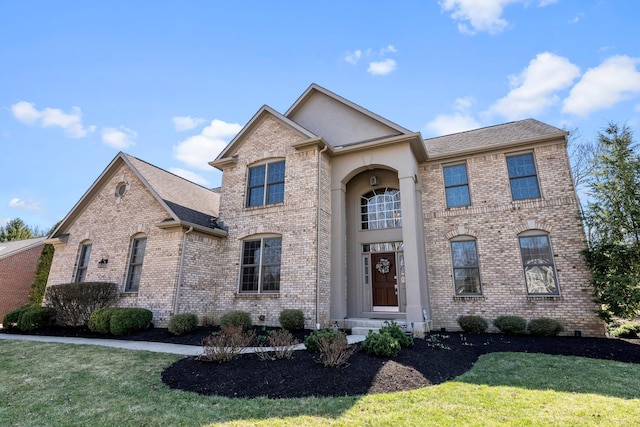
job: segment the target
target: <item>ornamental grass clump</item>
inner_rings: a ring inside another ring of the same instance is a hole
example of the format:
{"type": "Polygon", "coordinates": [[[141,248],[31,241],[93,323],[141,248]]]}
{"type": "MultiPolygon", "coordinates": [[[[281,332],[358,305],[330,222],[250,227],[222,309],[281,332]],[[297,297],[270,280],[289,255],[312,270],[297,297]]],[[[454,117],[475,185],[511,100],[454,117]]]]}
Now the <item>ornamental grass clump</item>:
{"type": "Polygon", "coordinates": [[[525,334],[526,330],[526,322],[523,318],[516,316],[500,316],[493,321],[493,325],[500,330],[503,334],[510,335],[520,335],[525,334]]]}
{"type": "Polygon", "coordinates": [[[317,343],[320,355],[318,361],[324,365],[322,366],[335,368],[347,365],[348,360],[352,354],[356,351],[356,346],[349,346],[346,334],[342,331],[338,331],[336,336],[332,338],[326,335],[319,338],[317,343]]]}
{"type": "Polygon", "coordinates": [[[464,332],[471,333],[482,333],[486,331],[488,327],[487,321],[483,318],[479,316],[471,315],[467,315],[458,317],[457,321],[459,325],[464,332]]]}
{"type": "Polygon", "coordinates": [[[242,326],[227,326],[222,328],[219,332],[213,334],[203,339],[203,354],[197,358],[202,361],[223,363],[236,359],[242,354],[243,350],[251,344],[255,337],[255,330],[250,333],[246,333],[242,326]]]}
{"type": "Polygon", "coordinates": [[[198,318],[196,314],[192,313],[183,313],[174,315],[170,318],[168,326],[168,332],[174,335],[178,336],[195,331],[197,327],[198,323],[198,318]]]}
{"type": "Polygon", "coordinates": [[[269,332],[264,343],[257,348],[256,355],[262,360],[290,359],[291,358],[296,347],[299,343],[286,329],[277,329],[269,332]]]}

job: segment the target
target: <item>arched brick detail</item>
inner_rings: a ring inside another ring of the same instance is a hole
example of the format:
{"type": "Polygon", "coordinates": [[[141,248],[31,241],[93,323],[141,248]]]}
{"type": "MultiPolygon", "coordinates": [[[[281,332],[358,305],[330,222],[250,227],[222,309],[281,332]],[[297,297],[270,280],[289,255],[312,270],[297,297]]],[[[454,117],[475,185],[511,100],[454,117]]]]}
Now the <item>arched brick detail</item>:
{"type": "Polygon", "coordinates": [[[462,225],[457,227],[457,229],[451,230],[444,236],[449,240],[458,236],[465,235],[471,236],[475,238],[478,238],[479,234],[476,230],[470,228],[466,228],[466,227],[462,225]]]}
{"type": "Polygon", "coordinates": [[[514,234],[518,235],[526,231],[533,230],[541,230],[551,234],[552,230],[552,226],[546,223],[533,220],[529,220],[524,222],[514,228],[514,234]]]}

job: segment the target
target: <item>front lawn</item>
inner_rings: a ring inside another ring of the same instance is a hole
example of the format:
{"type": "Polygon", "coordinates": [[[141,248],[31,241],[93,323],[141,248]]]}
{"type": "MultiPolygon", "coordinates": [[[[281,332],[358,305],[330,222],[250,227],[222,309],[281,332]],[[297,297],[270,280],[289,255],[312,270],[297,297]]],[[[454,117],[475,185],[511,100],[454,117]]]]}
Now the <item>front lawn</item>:
{"type": "Polygon", "coordinates": [[[634,425],[640,417],[640,365],[576,357],[518,353],[496,353],[483,355],[471,370],[453,381],[412,391],[354,397],[286,399],[232,399],[198,394],[169,389],[161,381],[159,373],[181,357],[170,355],[86,346],[2,340],[0,346],[0,426],[64,426],[81,425],[104,426],[122,425],[151,426],[204,426],[213,423],[228,425],[338,426],[463,425],[634,425]]]}

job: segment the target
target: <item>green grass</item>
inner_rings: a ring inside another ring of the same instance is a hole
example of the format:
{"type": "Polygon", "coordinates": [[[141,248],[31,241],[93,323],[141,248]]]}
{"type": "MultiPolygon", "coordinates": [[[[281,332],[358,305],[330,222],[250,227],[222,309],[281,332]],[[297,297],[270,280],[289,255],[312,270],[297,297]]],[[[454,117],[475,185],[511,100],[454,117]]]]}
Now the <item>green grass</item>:
{"type": "Polygon", "coordinates": [[[100,347],[2,340],[0,344],[0,426],[66,426],[81,425],[104,426],[205,426],[217,423],[230,426],[260,425],[265,426],[326,426],[505,425],[513,426],[564,425],[571,426],[590,425],[635,425],[640,417],[640,365],[579,358],[533,354],[497,353],[483,356],[471,371],[450,382],[413,391],[349,398],[261,399],[232,399],[205,396],[168,389],[160,380],[161,371],[180,357],[171,355],[111,349],[100,347]]]}

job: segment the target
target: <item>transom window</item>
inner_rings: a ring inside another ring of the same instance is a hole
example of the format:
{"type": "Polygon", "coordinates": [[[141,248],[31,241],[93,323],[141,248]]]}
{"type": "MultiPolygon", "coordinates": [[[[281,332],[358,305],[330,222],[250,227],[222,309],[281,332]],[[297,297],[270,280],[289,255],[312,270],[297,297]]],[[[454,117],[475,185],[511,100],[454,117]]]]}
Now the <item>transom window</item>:
{"type": "Polygon", "coordinates": [[[451,250],[455,291],[455,295],[481,295],[481,285],[477,252],[476,241],[474,240],[451,241],[451,250]]]}
{"type": "Polygon", "coordinates": [[[125,292],[138,292],[139,287],[146,245],[147,237],[141,237],[133,239],[132,244],[129,264],[125,290],[125,292]]]}
{"type": "Polygon", "coordinates": [[[253,293],[274,293],[279,292],[280,279],[282,239],[279,237],[263,238],[255,240],[248,240],[243,242],[243,247],[240,286],[240,292],[253,293]]]}
{"type": "Polygon", "coordinates": [[[378,229],[398,227],[402,226],[400,191],[396,189],[388,188],[382,188],[371,191],[361,197],[361,226],[363,230],[370,229],[378,229]]]}
{"type": "Polygon", "coordinates": [[[86,276],[92,247],[91,243],[81,244],[79,257],[78,259],[75,277],[75,282],[83,282],[86,280],[86,276]]]}
{"type": "Polygon", "coordinates": [[[249,168],[247,191],[247,199],[246,206],[251,207],[279,203],[284,201],[285,162],[286,161],[279,161],[277,162],[269,163],[249,168]]]}
{"type": "Polygon", "coordinates": [[[557,283],[555,267],[549,239],[548,235],[540,235],[538,236],[532,236],[520,237],[519,241],[522,259],[528,294],[539,295],[558,295],[559,291],[557,283]]]}
{"type": "Polygon", "coordinates": [[[470,199],[468,182],[466,164],[457,164],[459,165],[446,166],[443,168],[445,191],[447,207],[450,208],[455,207],[468,206],[471,204],[470,199]]]}
{"type": "Polygon", "coordinates": [[[512,199],[517,200],[539,198],[540,195],[534,158],[532,153],[526,153],[507,157],[507,163],[511,189],[512,199]]]}

